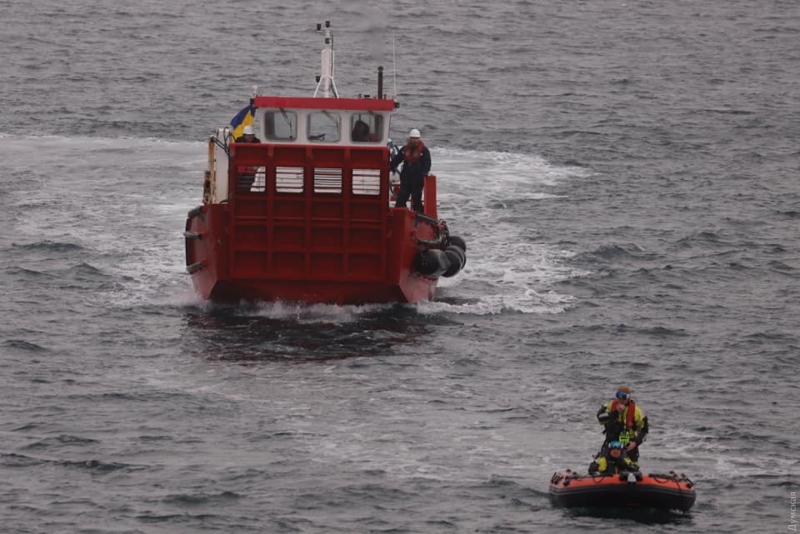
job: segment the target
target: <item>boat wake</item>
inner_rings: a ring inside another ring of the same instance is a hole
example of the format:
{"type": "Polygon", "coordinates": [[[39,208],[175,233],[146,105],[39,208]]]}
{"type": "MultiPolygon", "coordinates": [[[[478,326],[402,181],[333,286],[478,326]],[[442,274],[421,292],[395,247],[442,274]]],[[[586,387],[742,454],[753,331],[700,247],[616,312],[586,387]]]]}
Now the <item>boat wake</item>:
{"type": "Polygon", "coordinates": [[[553,165],[541,157],[533,155],[450,149],[433,149],[433,157],[440,186],[440,211],[463,235],[468,244],[468,262],[457,278],[441,280],[436,301],[417,304],[418,310],[423,313],[450,313],[484,315],[507,313],[537,314],[560,313],[567,309],[575,298],[570,295],[559,293],[555,288],[557,282],[585,274],[566,263],[574,253],[539,241],[536,216],[539,205],[560,198],[552,190],[562,182],[589,174],[585,168],[553,165]]]}
{"type": "MultiPolygon", "coordinates": [[[[65,185],[56,192],[45,184],[38,190],[24,192],[24,200],[34,208],[19,213],[13,241],[16,247],[34,246],[38,243],[73,243],[97,270],[114,277],[118,283],[92,296],[92,305],[119,308],[144,306],[209,308],[194,295],[183,265],[183,241],[178,230],[188,210],[197,203],[194,181],[203,161],[197,157],[199,142],[161,142],[150,139],[99,139],[50,137],[37,139],[38,149],[59,154],[65,185]],[[92,208],[83,208],[84,224],[67,226],[48,223],[67,207],[83,206],[89,196],[93,197],[92,208]],[[89,181],[81,170],[88,162],[98,169],[112,170],[113,181],[105,174],[89,181]],[[177,183],[165,183],[164,176],[174,176],[177,183]],[[148,154],[147,162],[140,159],[143,152],[148,154]]],[[[400,306],[424,315],[447,314],[491,315],[508,313],[537,314],[562,313],[575,299],[558,291],[558,282],[583,274],[568,263],[574,252],[538,240],[536,207],[559,197],[552,191],[558,184],[590,173],[585,168],[553,165],[540,156],[432,147],[432,157],[439,184],[440,215],[468,241],[467,263],[457,277],[440,279],[436,301],[400,306]]],[[[278,303],[259,307],[257,312],[265,316],[292,317],[302,321],[351,321],[375,311],[392,309],[394,305],[344,306],[308,306],[278,303]]],[[[16,141],[6,140],[8,150],[0,149],[14,169],[16,141]]]]}

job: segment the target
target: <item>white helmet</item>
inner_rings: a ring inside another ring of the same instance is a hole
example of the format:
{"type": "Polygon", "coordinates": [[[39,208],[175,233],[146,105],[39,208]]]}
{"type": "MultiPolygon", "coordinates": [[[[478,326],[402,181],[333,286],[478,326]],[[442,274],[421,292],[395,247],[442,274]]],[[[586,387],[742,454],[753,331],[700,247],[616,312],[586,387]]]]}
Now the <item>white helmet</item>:
{"type": "Polygon", "coordinates": [[[250,134],[254,134],[254,130],[252,126],[250,125],[246,125],[243,130],[243,134],[247,135],[250,134]]]}
{"type": "Polygon", "coordinates": [[[411,138],[420,138],[420,131],[417,129],[415,128],[410,131],[409,136],[411,138]]]}

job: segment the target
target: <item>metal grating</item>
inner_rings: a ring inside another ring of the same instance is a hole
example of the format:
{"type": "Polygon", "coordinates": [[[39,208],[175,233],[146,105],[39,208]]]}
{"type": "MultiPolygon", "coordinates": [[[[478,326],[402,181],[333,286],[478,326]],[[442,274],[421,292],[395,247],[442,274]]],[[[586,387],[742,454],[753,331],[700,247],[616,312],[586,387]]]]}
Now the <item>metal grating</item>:
{"type": "Polygon", "coordinates": [[[304,175],[302,167],[276,167],[276,192],[281,193],[302,193],[304,189],[304,175]]]}
{"type": "Polygon", "coordinates": [[[323,193],[338,194],[342,192],[342,169],[338,168],[314,168],[314,193],[323,193]]]}
{"type": "Polygon", "coordinates": [[[380,170],[376,169],[353,169],[352,174],[352,182],[353,194],[360,195],[365,195],[376,196],[380,194],[380,170]]]}

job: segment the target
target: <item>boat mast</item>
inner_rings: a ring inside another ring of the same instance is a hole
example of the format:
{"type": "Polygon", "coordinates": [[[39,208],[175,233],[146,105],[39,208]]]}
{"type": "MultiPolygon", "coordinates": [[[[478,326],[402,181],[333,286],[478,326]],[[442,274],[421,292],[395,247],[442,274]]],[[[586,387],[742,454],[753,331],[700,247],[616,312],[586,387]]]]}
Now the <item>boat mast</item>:
{"type": "Polygon", "coordinates": [[[316,32],[324,35],[325,46],[321,52],[321,70],[317,80],[318,81],[314,96],[317,97],[319,92],[322,98],[339,97],[334,80],[334,62],[333,35],[330,26],[330,21],[326,21],[324,29],[318,22],[316,32]]]}

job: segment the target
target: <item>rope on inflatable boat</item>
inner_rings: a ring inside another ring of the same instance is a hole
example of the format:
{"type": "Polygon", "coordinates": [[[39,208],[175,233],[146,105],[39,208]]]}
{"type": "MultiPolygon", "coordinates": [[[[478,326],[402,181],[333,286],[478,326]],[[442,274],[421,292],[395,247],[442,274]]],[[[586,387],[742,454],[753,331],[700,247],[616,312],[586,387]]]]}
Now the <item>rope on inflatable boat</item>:
{"type": "Polygon", "coordinates": [[[688,489],[694,486],[694,483],[686,475],[682,473],[679,475],[673,471],[668,474],[650,474],[648,475],[657,482],[663,484],[670,481],[674,482],[677,484],[686,483],[688,489]]]}
{"type": "Polygon", "coordinates": [[[677,482],[677,477],[673,474],[667,474],[669,475],[661,474],[652,474],[648,474],[652,479],[660,484],[665,484],[671,481],[673,482],[677,482]]]}

